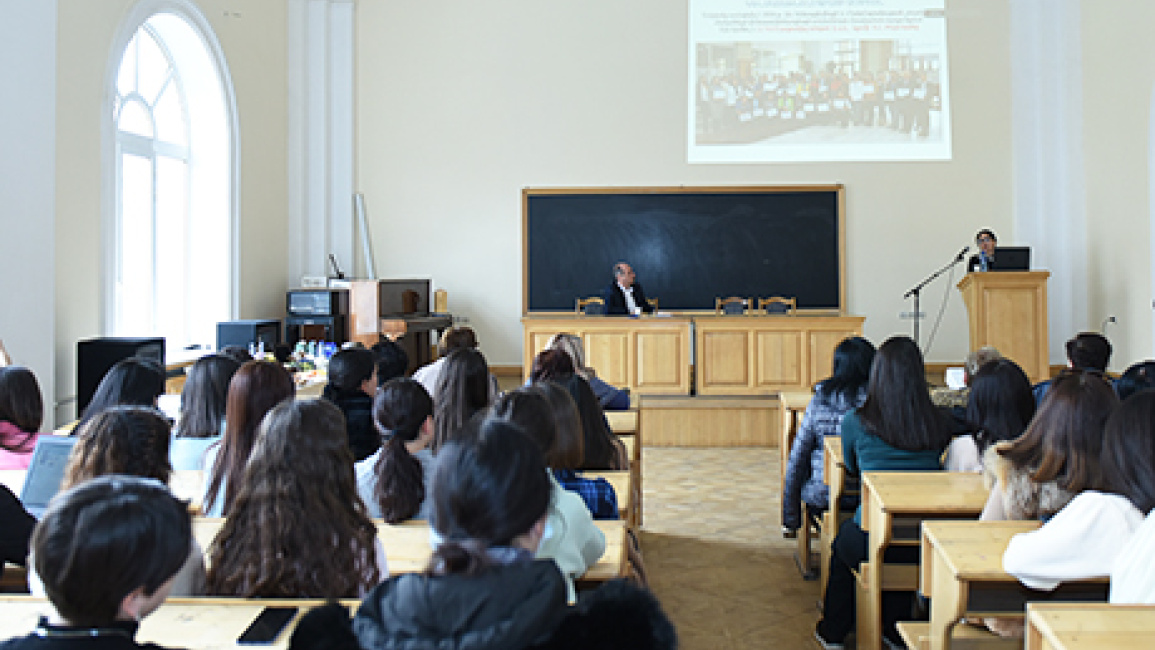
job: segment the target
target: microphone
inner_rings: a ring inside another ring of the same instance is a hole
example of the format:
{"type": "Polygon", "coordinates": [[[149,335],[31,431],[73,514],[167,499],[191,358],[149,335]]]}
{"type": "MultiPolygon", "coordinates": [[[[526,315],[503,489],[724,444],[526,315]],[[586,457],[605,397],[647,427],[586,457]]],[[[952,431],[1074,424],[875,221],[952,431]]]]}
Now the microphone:
{"type": "Polygon", "coordinates": [[[962,250],[958,254],[955,259],[955,262],[961,261],[965,256],[970,249],[969,244],[968,246],[964,246],[962,250]]]}

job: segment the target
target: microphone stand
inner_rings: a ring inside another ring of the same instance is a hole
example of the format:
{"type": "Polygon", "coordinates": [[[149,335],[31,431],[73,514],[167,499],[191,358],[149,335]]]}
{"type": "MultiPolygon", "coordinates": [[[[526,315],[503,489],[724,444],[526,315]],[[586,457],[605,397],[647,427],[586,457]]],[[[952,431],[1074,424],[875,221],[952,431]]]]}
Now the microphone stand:
{"type": "Polygon", "coordinates": [[[912,315],[913,319],[913,338],[917,346],[920,346],[919,340],[920,302],[921,290],[927,285],[964,259],[966,253],[970,247],[963,249],[953,260],[923,280],[903,295],[903,299],[913,297],[914,310],[912,315]]]}

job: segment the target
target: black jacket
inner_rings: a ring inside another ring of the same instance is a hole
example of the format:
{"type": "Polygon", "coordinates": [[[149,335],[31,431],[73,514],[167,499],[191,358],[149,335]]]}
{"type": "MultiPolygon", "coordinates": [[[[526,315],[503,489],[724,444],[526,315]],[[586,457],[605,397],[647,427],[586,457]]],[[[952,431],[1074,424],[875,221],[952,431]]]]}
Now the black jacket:
{"type": "Polygon", "coordinates": [[[71,637],[67,638],[51,636],[52,632],[61,632],[65,634],[79,630],[86,631],[92,629],[87,627],[78,628],[48,625],[42,618],[39,627],[45,629],[49,636],[42,637],[35,633],[0,642],[0,650],[165,650],[160,646],[149,643],[143,644],[136,641],[134,637],[139,626],[136,622],[118,622],[99,628],[102,632],[97,636],[71,637]]]}
{"type": "MultiPolygon", "coordinates": [[[[615,280],[603,290],[603,298],[605,302],[605,315],[629,315],[624,293],[615,280]]],[[[642,309],[643,313],[652,313],[654,309],[647,299],[640,283],[635,282],[632,286],[634,302],[642,309]]]]}
{"type": "Polygon", "coordinates": [[[18,499],[6,486],[0,485],[0,538],[0,560],[20,565],[24,565],[29,552],[29,542],[33,529],[37,522],[35,518],[26,511],[18,499]]]}
{"type": "Polygon", "coordinates": [[[356,461],[360,461],[375,453],[380,446],[380,437],[373,423],[372,412],[373,398],[360,391],[347,391],[336,388],[330,384],[324,388],[323,397],[338,406],[345,415],[349,445],[356,461]]]}
{"type": "Polygon", "coordinates": [[[561,574],[551,559],[490,567],[477,577],[455,575],[431,577],[420,574],[405,574],[391,578],[374,589],[365,599],[353,620],[353,628],[361,646],[367,650],[517,650],[533,646],[547,640],[566,614],[566,588],[561,574]]]}

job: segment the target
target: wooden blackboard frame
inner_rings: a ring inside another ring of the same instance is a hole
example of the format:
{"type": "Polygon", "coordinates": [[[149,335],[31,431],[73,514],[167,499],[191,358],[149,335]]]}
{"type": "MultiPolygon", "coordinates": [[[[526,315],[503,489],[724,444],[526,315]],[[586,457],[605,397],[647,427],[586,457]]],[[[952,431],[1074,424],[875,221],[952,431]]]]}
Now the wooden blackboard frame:
{"type": "MultiPolygon", "coordinates": [[[[662,187],[608,187],[522,188],[522,316],[574,313],[573,311],[529,310],[529,207],[531,198],[540,196],[591,195],[634,195],[707,194],[737,194],[834,193],[836,198],[838,233],[838,309],[799,309],[798,313],[814,315],[846,315],[846,248],[845,187],[841,184],[792,185],[756,186],[684,186],[662,187]]],[[[713,313],[713,310],[685,310],[672,313],[679,314],[713,313]]]]}

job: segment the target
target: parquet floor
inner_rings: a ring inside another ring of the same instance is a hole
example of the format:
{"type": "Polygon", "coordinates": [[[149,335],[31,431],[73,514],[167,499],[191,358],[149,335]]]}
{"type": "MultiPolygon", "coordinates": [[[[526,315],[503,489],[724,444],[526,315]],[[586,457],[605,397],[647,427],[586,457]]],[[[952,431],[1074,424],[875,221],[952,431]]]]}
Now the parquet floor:
{"type": "Polygon", "coordinates": [[[643,453],[644,521],[641,539],[650,585],[675,623],[684,650],[806,649],[816,647],[811,637],[817,618],[818,583],[803,581],[793,562],[793,540],[783,539],[780,532],[779,460],[775,449],[721,449],[645,448],[643,453]]]}

